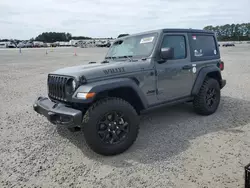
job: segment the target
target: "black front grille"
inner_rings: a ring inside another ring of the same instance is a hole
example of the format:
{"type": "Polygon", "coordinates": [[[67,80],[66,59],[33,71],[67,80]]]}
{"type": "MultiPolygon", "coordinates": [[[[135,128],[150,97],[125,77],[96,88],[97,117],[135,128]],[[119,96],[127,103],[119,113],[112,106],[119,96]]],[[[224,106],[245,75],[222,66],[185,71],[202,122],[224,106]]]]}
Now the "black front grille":
{"type": "Polygon", "coordinates": [[[54,99],[59,100],[66,101],[66,91],[65,89],[67,81],[68,81],[69,77],[63,76],[53,75],[49,75],[48,78],[47,82],[48,86],[48,96],[54,99]]]}

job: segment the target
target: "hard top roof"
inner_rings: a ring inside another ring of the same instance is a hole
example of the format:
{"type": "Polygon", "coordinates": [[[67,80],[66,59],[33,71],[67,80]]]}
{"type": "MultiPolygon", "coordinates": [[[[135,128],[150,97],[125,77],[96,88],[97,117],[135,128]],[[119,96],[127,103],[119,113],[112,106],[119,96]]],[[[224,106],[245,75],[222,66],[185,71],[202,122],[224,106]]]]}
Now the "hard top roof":
{"type": "Polygon", "coordinates": [[[198,29],[190,29],[192,28],[188,29],[174,28],[165,28],[167,29],[162,29],[163,32],[180,32],[195,33],[209,33],[213,34],[214,33],[213,31],[198,29]]]}
{"type": "Polygon", "coordinates": [[[213,31],[198,29],[190,29],[174,28],[167,28],[163,29],[153,30],[147,31],[136,33],[130,34],[126,36],[120,38],[126,38],[130,36],[134,36],[143,34],[158,33],[163,33],[161,32],[165,33],[169,32],[174,33],[201,33],[214,34],[214,32],[213,31]]]}

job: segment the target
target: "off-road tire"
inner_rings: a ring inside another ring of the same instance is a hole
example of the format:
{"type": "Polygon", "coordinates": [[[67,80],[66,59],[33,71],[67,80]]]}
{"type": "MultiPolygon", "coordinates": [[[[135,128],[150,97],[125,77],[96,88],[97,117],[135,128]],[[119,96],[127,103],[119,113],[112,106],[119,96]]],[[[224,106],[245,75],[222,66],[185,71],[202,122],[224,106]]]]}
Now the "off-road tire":
{"type": "Polygon", "coordinates": [[[204,115],[210,115],[214,113],[217,109],[219,105],[220,101],[221,94],[220,91],[220,86],[217,80],[212,78],[207,77],[204,81],[203,84],[200,89],[199,93],[194,98],[193,104],[194,108],[194,110],[197,114],[204,115]],[[208,106],[206,102],[206,96],[209,89],[215,89],[216,97],[216,99],[213,106],[211,107],[208,106]]]}
{"type": "Polygon", "coordinates": [[[88,109],[83,118],[82,127],[86,142],[90,149],[99,154],[107,156],[116,155],[124,152],[133,144],[137,137],[139,130],[139,117],[134,107],[124,100],[119,98],[106,98],[100,100],[95,103],[88,109]],[[107,113],[111,111],[117,111],[115,110],[122,112],[129,122],[129,130],[126,139],[119,143],[112,145],[107,144],[102,141],[98,135],[98,121],[107,113]]]}

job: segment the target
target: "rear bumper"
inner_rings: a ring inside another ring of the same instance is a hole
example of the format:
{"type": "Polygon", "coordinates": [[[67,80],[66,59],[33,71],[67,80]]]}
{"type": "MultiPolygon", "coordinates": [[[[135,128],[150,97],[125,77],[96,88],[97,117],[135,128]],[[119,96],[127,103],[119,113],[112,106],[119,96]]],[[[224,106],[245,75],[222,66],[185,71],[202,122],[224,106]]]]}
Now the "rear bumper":
{"type": "Polygon", "coordinates": [[[220,86],[221,84],[221,90],[226,84],[226,80],[223,80],[222,78],[221,82],[220,86]]]}
{"type": "Polygon", "coordinates": [[[46,117],[51,123],[56,124],[63,125],[69,128],[77,126],[80,126],[82,121],[82,111],[67,107],[64,104],[60,103],[55,103],[49,100],[48,98],[44,97],[39,97],[35,102],[33,105],[33,109],[38,113],[46,117]]]}

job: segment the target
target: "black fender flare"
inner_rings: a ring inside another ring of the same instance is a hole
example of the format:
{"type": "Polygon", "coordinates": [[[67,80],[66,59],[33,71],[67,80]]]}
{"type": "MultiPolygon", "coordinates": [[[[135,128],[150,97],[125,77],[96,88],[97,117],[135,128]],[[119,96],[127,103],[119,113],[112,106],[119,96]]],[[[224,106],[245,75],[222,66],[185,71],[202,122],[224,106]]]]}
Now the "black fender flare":
{"type": "Polygon", "coordinates": [[[128,87],[134,90],[137,94],[141,101],[144,108],[145,108],[149,105],[148,104],[146,97],[135,81],[136,80],[134,80],[130,78],[114,78],[116,79],[100,80],[102,81],[99,80],[95,82],[88,83],[81,86],[77,89],[72,98],[74,103],[75,102],[86,103],[90,103],[94,101],[95,99],[95,98],[88,100],[77,99],[76,95],[77,95],[78,92],[82,92],[89,93],[93,92],[97,94],[102,92],[118,88],[124,87],[128,87]]]}
{"type": "Polygon", "coordinates": [[[198,94],[201,87],[206,77],[209,73],[214,73],[216,72],[219,76],[219,80],[221,83],[222,78],[220,69],[216,66],[207,66],[209,67],[205,67],[200,70],[197,76],[193,87],[192,90],[191,94],[193,95],[197,95],[198,94]]]}

